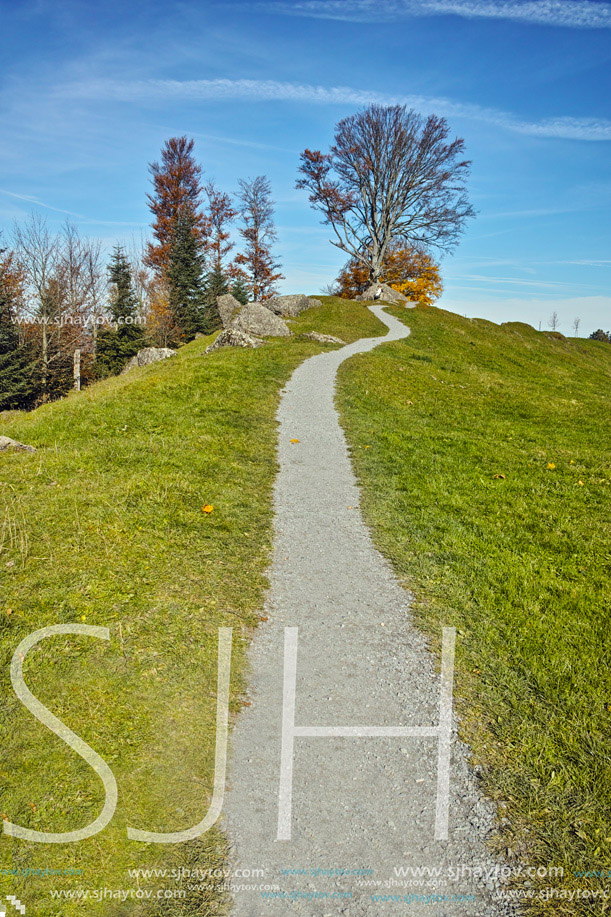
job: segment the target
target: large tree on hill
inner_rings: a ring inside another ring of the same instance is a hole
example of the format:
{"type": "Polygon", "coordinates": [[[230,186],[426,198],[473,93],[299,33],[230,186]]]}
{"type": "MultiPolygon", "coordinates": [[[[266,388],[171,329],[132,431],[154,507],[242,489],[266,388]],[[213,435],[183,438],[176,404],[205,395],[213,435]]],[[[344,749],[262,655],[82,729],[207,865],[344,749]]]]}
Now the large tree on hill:
{"type": "Polygon", "coordinates": [[[179,213],[174,232],[171,241],[167,277],[170,308],[180,332],[183,341],[193,340],[194,334],[205,331],[204,296],[204,259],[202,244],[194,230],[194,216],[188,208],[179,213]]]}
{"type": "Polygon", "coordinates": [[[426,118],[403,106],[372,106],[340,121],[336,127],[334,144],[327,154],[306,149],[302,155],[297,187],[309,191],[309,199],[315,209],[322,213],[324,224],[331,226],[335,237],[332,243],[365,265],[373,282],[380,278],[384,259],[390,245],[400,239],[410,246],[435,247],[442,251],[449,251],[455,246],[468,218],[475,215],[465,192],[470,163],[463,158],[464,141],[458,138],[448,142],[449,128],[446,120],[433,114],[426,118]]]}
{"type": "MultiPolygon", "coordinates": [[[[439,266],[427,252],[420,248],[407,246],[399,242],[389,246],[382,264],[381,276],[385,283],[411,300],[427,306],[432,305],[442,295],[443,287],[439,266]]],[[[361,261],[351,257],[338,276],[334,288],[334,294],[345,298],[354,299],[367,290],[371,283],[368,267],[361,261]]]]}
{"type": "Polygon", "coordinates": [[[144,347],[144,332],[140,321],[138,300],[134,288],[130,264],[122,245],[117,244],[114,249],[108,269],[110,289],[109,312],[112,326],[101,330],[98,335],[96,354],[96,368],[98,376],[105,376],[119,373],[128,361],[144,347]]]}
{"type": "Polygon", "coordinates": [[[0,249],[0,410],[6,410],[30,407],[36,392],[36,364],[29,342],[21,342],[17,324],[17,304],[21,295],[22,277],[14,262],[13,256],[4,249],[0,249]]]}
{"type": "Polygon", "coordinates": [[[149,166],[153,184],[153,193],[146,196],[154,218],[153,233],[156,241],[148,244],[145,262],[159,276],[165,275],[169,267],[171,246],[176,230],[179,215],[189,213],[192,218],[193,233],[200,242],[207,235],[207,222],[201,207],[202,186],[200,181],[202,170],[200,165],[194,160],[193,151],[194,141],[185,136],[169,138],[161,152],[161,162],[153,162],[149,166]]]}
{"type": "Polygon", "coordinates": [[[266,176],[258,176],[248,181],[240,180],[238,195],[242,224],[239,231],[245,243],[244,251],[234,258],[238,276],[242,275],[255,301],[269,299],[276,291],[277,280],[283,279],[279,262],[275,261],[272,251],[272,247],[277,238],[274,222],[274,206],[271,196],[271,186],[266,176]]]}

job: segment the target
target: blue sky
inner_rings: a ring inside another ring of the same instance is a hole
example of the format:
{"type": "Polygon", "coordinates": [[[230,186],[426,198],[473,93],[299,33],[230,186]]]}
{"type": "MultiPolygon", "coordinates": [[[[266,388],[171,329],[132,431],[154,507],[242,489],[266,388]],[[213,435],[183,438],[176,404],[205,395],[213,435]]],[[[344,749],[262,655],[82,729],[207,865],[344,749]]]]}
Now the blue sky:
{"type": "Polygon", "coordinates": [[[446,115],[452,131],[465,139],[472,166],[471,195],[477,213],[455,254],[442,262],[446,290],[440,304],[453,311],[498,321],[521,320],[545,327],[553,309],[560,315],[560,330],[570,334],[574,317],[581,316],[581,333],[611,325],[611,3],[598,0],[274,0],[243,2],[81,2],[4,0],[0,5],[3,36],[0,69],[0,230],[37,209],[57,228],[68,215],[84,234],[99,236],[107,245],[146,234],[149,220],[145,197],[149,185],[147,167],[169,135],[192,135],[206,174],[227,190],[235,190],[238,178],[267,173],[274,188],[285,291],[316,292],[335,275],[344,258],[294,185],[299,154],[305,147],[327,149],[337,120],[371,101],[404,102],[422,112],[446,115]]]}

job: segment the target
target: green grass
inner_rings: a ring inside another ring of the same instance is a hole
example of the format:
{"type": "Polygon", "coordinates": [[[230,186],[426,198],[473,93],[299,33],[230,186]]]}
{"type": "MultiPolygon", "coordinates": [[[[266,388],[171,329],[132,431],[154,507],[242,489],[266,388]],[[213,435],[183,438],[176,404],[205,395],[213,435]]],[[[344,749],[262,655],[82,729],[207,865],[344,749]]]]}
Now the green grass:
{"type": "MultiPolygon", "coordinates": [[[[36,454],[0,454],[0,678],[2,691],[0,785],[2,813],[13,822],[36,830],[67,831],[87,825],[99,814],[103,800],[102,784],[87,765],[32,717],[14,696],[9,677],[10,656],[22,638],[44,625],[74,621],[111,628],[110,644],[82,637],[52,638],[32,652],[25,665],[26,680],[34,694],[103,757],[113,770],[119,786],[119,807],[108,829],[81,843],[61,845],[34,844],[0,835],[0,868],[83,869],[81,877],[26,878],[0,876],[0,895],[14,894],[40,917],[91,913],[90,900],[51,900],[50,889],[184,889],[187,898],[168,902],[108,899],[94,908],[102,917],[223,914],[223,890],[204,880],[131,879],[128,868],[207,869],[223,867],[225,848],[221,832],[213,830],[194,842],[170,847],[127,841],[126,825],[152,831],[176,831],[198,823],[209,806],[213,773],[217,637],[218,626],[234,627],[231,712],[237,713],[244,684],[244,650],[262,610],[272,539],[272,485],[276,470],[276,410],[281,390],[295,366],[322,347],[295,337],[252,350],[226,348],[204,357],[209,338],[187,345],[172,359],[99,384],[29,414],[3,414],[2,433],[38,447],[36,454]],[[210,516],[201,512],[204,504],[215,506],[210,516]]],[[[323,306],[291,323],[295,332],[316,330],[352,340],[385,332],[363,305],[326,299],[323,306]]]]}
{"type": "MultiPolygon", "coordinates": [[[[568,340],[515,323],[498,326],[483,320],[468,320],[439,309],[390,310],[412,328],[409,338],[352,359],[340,368],[338,401],[364,492],[364,511],[379,547],[392,561],[403,582],[415,593],[414,614],[437,647],[443,625],[458,627],[456,680],[463,732],[483,770],[485,788],[511,823],[502,830],[501,850],[513,849],[526,864],[565,867],[564,881],[543,879],[539,885],[594,889],[610,885],[608,880],[578,878],[575,870],[611,869],[611,630],[610,626],[611,522],[611,346],[588,340],[568,340]]],[[[532,913],[569,915],[611,912],[611,903],[530,900],[532,913]]]]}

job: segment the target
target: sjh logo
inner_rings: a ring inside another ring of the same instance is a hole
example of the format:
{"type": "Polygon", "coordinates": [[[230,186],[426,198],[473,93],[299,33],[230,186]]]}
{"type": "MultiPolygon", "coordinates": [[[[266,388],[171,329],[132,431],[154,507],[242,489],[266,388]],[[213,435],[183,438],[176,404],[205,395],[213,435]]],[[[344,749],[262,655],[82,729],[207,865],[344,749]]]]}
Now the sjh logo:
{"type": "MultiPolygon", "coordinates": [[[[12,906],[16,910],[21,914],[24,915],[26,914],[26,910],[25,906],[21,903],[19,899],[14,896],[10,895],[5,898],[12,906]]],[[[1,909],[0,910],[0,917],[6,917],[6,913],[4,909],[1,909]]],[[[0,908],[4,906],[0,905],[0,908]]]]}
{"type": "MultiPolygon", "coordinates": [[[[435,840],[448,840],[450,765],[452,723],[455,628],[443,628],[438,724],[423,726],[305,726],[295,724],[297,674],[298,627],[285,627],[283,702],[281,729],[281,752],[277,834],[277,841],[291,841],[291,830],[295,739],[309,737],[436,738],[438,745],[435,840]]],[[[43,640],[58,635],[81,635],[109,641],[109,628],[80,624],[59,624],[45,627],[27,636],[16,648],[11,663],[11,680],[16,695],[31,713],[90,765],[105,785],[105,801],[102,811],[91,825],[73,831],[58,833],[36,831],[3,820],[4,834],[38,843],[67,843],[81,841],[98,833],[111,821],[117,804],[118,790],[114,775],[107,763],[32,694],[24,681],[23,664],[28,653],[43,640]]],[[[223,806],[226,777],[232,637],[232,627],[221,627],[218,631],[218,663],[215,770],[212,799],[207,813],[197,825],[181,831],[162,833],[127,827],[128,839],[150,843],[171,844],[194,840],[210,829],[218,820],[223,806]]],[[[8,899],[18,911],[23,907],[17,899],[8,899]]]]}

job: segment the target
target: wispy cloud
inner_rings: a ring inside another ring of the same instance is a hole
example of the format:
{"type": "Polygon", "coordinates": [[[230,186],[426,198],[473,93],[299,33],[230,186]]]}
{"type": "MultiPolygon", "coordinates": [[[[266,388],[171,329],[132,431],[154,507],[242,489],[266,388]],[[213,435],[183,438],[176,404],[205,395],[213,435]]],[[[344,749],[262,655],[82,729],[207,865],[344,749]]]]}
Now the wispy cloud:
{"type": "Polygon", "coordinates": [[[239,100],[257,102],[273,101],[329,105],[402,104],[447,116],[483,121],[520,134],[542,137],[594,141],[611,140],[611,121],[600,118],[557,117],[536,121],[526,121],[510,113],[473,104],[455,102],[441,98],[430,98],[414,95],[393,95],[343,86],[328,87],[270,80],[225,79],[203,80],[139,80],[131,81],[102,79],[68,84],[58,87],[54,94],[64,97],[153,104],[172,102],[193,102],[239,100]]]}
{"type": "Polygon", "coordinates": [[[361,22],[377,22],[381,20],[395,20],[400,18],[451,15],[472,19],[480,18],[517,21],[535,24],[584,29],[611,29],[611,5],[605,2],[595,2],[591,0],[298,0],[298,2],[279,0],[262,4],[266,10],[289,15],[361,22]]]}
{"type": "Polygon", "coordinates": [[[92,219],[75,212],[55,207],[46,203],[38,198],[33,196],[11,192],[4,189],[0,189],[0,194],[5,195],[13,199],[32,204],[34,207],[38,207],[73,218],[76,222],[92,225],[110,225],[140,227],[148,225],[142,222],[124,221],[116,221],[92,219]]]}

